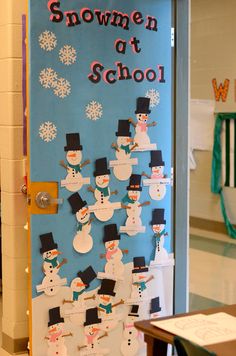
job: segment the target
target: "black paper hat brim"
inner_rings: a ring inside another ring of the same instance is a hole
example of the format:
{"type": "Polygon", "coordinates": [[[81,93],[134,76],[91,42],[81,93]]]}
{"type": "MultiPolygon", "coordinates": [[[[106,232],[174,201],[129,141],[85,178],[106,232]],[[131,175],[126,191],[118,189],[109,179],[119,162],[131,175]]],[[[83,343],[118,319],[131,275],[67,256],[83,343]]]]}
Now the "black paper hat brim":
{"type": "Polygon", "coordinates": [[[136,109],[135,114],[150,114],[151,112],[151,110],[147,109],[149,110],[137,110],[136,109]]]}
{"type": "Polygon", "coordinates": [[[115,292],[111,292],[104,290],[98,290],[97,294],[102,295],[100,294],[105,295],[113,296],[113,297],[117,294],[115,292]]]}
{"type": "Polygon", "coordinates": [[[128,191],[142,191],[142,187],[141,186],[138,188],[131,188],[129,185],[127,188],[128,191]]]}
{"type": "Polygon", "coordinates": [[[72,214],[75,214],[80,210],[87,205],[87,202],[85,201],[84,200],[79,208],[74,208],[76,207],[72,208],[72,214]]]}
{"type": "Polygon", "coordinates": [[[64,151],[73,151],[78,150],[82,151],[83,150],[83,146],[81,145],[73,145],[75,146],[71,145],[73,146],[64,146],[64,151]]]}
{"type": "Polygon", "coordinates": [[[95,171],[94,173],[94,177],[105,175],[110,175],[111,173],[110,169],[108,169],[104,171],[95,171]]]}
{"type": "Polygon", "coordinates": [[[117,236],[105,237],[103,239],[103,243],[114,241],[119,241],[120,239],[120,235],[115,235],[117,236]]]}
{"type": "Polygon", "coordinates": [[[98,324],[102,322],[102,319],[98,318],[92,322],[87,321],[89,322],[84,322],[84,326],[93,325],[94,324],[98,324]]]}
{"type": "Polygon", "coordinates": [[[128,133],[116,132],[116,136],[121,137],[119,136],[123,137],[121,136],[126,137],[131,137],[131,132],[128,133]]]}
{"type": "Polygon", "coordinates": [[[166,220],[155,220],[157,221],[153,220],[149,223],[152,225],[157,225],[166,224],[166,220]]]}
{"type": "Polygon", "coordinates": [[[40,248],[40,253],[43,254],[44,253],[58,248],[58,244],[57,243],[53,243],[51,246],[46,248],[47,247],[44,247],[40,248]]]}
{"type": "Polygon", "coordinates": [[[160,311],[161,311],[161,307],[157,307],[159,308],[156,308],[156,310],[150,310],[150,314],[156,313],[160,311]]]}
{"type": "Polygon", "coordinates": [[[165,162],[163,161],[159,162],[157,163],[159,164],[151,163],[153,162],[149,163],[149,167],[156,167],[161,166],[165,166],[165,162]]]}
{"type": "Polygon", "coordinates": [[[134,269],[133,268],[132,273],[139,273],[148,272],[149,268],[148,270],[148,267],[143,267],[145,268],[140,268],[134,269]]]}
{"type": "Polygon", "coordinates": [[[49,327],[56,324],[60,323],[64,323],[64,318],[60,318],[55,321],[49,321],[48,323],[48,327],[49,327]]]}

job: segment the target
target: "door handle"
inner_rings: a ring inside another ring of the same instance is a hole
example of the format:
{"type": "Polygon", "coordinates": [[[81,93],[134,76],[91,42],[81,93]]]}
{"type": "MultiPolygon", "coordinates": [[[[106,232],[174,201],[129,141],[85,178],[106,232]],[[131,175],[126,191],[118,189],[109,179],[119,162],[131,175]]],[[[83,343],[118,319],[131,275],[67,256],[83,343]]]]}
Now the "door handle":
{"type": "Polygon", "coordinates": [[[55,198],[51,197],[51,195],[47,192],[38,192],[35,197],[35,202],[38,208],[43,209],[47,209],[49,206],[54,205],[59,205],[63,204],[64,199],[62,198],[55,198]]]}

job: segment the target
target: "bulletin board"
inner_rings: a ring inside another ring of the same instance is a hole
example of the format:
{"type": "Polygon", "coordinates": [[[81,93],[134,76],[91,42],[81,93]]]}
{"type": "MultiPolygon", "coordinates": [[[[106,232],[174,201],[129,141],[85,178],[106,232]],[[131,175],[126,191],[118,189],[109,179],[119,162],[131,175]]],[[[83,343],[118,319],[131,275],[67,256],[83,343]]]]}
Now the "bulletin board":
{"type": "Polygon", "coordinates": [[[133,326],[134,322],[141,319],[166,315],[171,312],[173,291],[172,216],[172,57],[171,36],[172,0],[123,1],[40,0],[28,3],[28,28],[29,148],[29,184],[40,182],[57,183],[59,203],[57,214],[30,214],[31,338],[31,354],[35,356],[56,355],[145,355],[145,345],[142,337],[133,326]]]}

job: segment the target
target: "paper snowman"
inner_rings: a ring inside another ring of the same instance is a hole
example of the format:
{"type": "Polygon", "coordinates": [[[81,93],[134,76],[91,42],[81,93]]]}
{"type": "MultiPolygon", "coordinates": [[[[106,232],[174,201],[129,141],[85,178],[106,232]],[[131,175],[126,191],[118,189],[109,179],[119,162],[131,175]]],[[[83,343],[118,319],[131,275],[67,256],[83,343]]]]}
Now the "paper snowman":
{"type": "Polygon", "coordinates": [[[152,199],[157,201],[161,200],[165,197],[166,191],[166,185],[170,185],[171,183],[171,179],[166,177],[164,174],[165,163],[162,158],[162,153],[159,149],[155,151],[151,151],[151,162],[149,163],[149,167],[150,167],[152,172],[150,177],[149,175],[148,175],[144,172],[141,174],[148,178],[143,180],[144,186],[149,186],[149,194],[152,199]]]}
{"type": "Polygon", "coordinates": [[[105,331],[110,331],[116,327],[118,322],[122,318],[121,314],[117,314],[115,310],[116,307],[125,303],[122,299],[118,302],[117,303],[113,303],[114,298],[116,294],[114,291],[115,286],[116,282],[114,280],[108,279],[102,279],[100,288],[97,293],[98,293],[98,309],[100,313],[99,314],[102,319],[102,323],[101,328],[105,331]]]}
{"type": "Polygon", "coordinates": [[[150,98],[143,97],[139,97],[137,100],[136,111],[135,111],[137,122],[135,122],[130,118],[129,120],[134,127],[135,127],[135,131],[134,142],[138,144],[138,147],[135,148],[135,151],[144,151],[155,150],[156,148],[156,144],[152,144],[150,143],[150,139],[148,133],[148,128],[154,126],[156,126],[156,122],[154,120],[152,123],[148,123],[149,117],[148,115],[152,112],[149,108],[150,102],[150,98]]]}
{"type": "Polygon", "coordinates": [[[61,263],[58,260],[58,256],[62,253],[58,251],[58,245],[54,242],[53,235],[51,232],[44,234],[39,236],[41,241],[41,245],[40,252],[43,258],[43,262],[42,269],[45,275],[41,285],[37,285],[36,288],[37,292],[43,292],[49,296],[53,296],[59,292],[61,286],[66,285],[67,281],[66,278],[61,279],[58,273],[60,269],[67,261],[66,259],[63,259],[61,263]]]}
{"type": "Polygon", "coordinates": [[[117,143],[112,143],[112,148],[115,149],[115,152],[117,160],[115,161],[110,161],[110,167],[113,167],[113,172],[115,176],[118,180],[123,181],[129,179],[132,173],[132,166],[138,164],[138,159],[136,158],[131,159],[131,152],[139,145],[133,143],[133,139],[131,137],[130,126],[130,122],[127,120],[118,120],[118,130],[116,133],[117,139],[117,143]]]}
{"type": "Polygon", "coordinates": [[[96,200],[96,202],[93,206],[89,206],[89,210],[94,213],[97,219],[104,222],[109,220],[112,218],[115,209],[121,209],[121,203],[111,203],[109,200],[110,196],[118,193],[116,190],[111,192],[109,187],[110,177],[111,173],[107,166],[107,158],[102,158],[95,161],[95,169],[94,173],[95,181],[96,186],[95,189],[91,186],[87,189],[92,192],[93,192],[96,200]]]}
{"type": "Polygon", "coordinates": [[[105,273],[101,272],[98,273],[98,278],[106,278],[115,280],[115,281],[124,279],[124,265],[122,261],[123,253],[128,253],[128,250],[121,250],[119,247],[120,236],[118,233],[116,224],[110,224],[104,226],[104,236],[103,241],[105,245],[106,250],[105,254],[100,255],[101,258],[106,258],[105,273]]]}
{"type": "Polygon", "coordinates": [[[90,284],[97,276],[91,265],[83,271],[79,271],[76,278],[73,279],[70,286],[72,294],[72,300],[63,300],[63,304],[69,303],[73,305],[73,308],[65,311],[65,316],[69,316],[72,323],[78,324],[82,324],[84,317],[85,310],[87,309],[87,304],[86,304],[88,300],[95,300],[95,295],[87,296],[85,292],[90,286],[90,284]]]}
{"type": "Polygon", "coordinates": [[[83,147],[80,143],[80,133],[70,133],[66,135],[67,145],[63,148],[66,153],[66,157],[67,163],[64,163],[64,161],[60,161],[60,165],[67,170],[67,175],[65,179],[61,181],[61,187],[64,187],[71,192],[75,192],[81,189],[84,184],[90,184],[90,177],[84,178],[81,173],[82,169],[85,165],[90,163],[89,159],[82,163],[82,151],[83,147]]]}
{"type": "Polygon", "coordinates": [[[159,313],[161,311],[160,302],[160,298],[158,297],[156,297],[152,299],[151,300],[150,317],[152,319],[158,318],[160,316],[159,313]]]}
{"type": "Polygon", "coordinates": [[[140,348],[141,336],[140,332],[135,328],[134,323],[135,322],[139,320],[139,316],[138,312],[139,308],[139,305],[132,305],[131,310],[126,319],[124,323],[123,340],[122,338],[121,347],[121,352],[123,356],[134,356],[138,354],[140,348]]]}
{"type": "Polygon", "coordinates": [[[73,246],[76,251],[83,254],[88,252],[92,249],[93,245],[93,240],[91,234],[90,236],[92,218],[91,220],[90,215],[89,209],[87,205],[87,202],[82,199],[80,195],[77,192],[73,194],[68,198],[68,201],[72,209],[72,214],[74,214],[77,220],[77,232],[74,238],[73,242],[73,246]]]}
{"type": "Polygon", "coordinates": [[[132,271],[132,278],[131,295],[130,299],[128,299],[127,303],[137,303],[146,301],[150,300],[148,284],[154,277],[149,275],[148,273],[149,269],[146,265],[145,263],[145,259],[142,255],[142,257],[134,257],[133,259],[133,263],[134,267],[132,271]]]}
{"type": "Polygon", "coordinates": [[[165,237],[169,235],[168,234],[165,229],[166,224],[166,220],[164,218],[164,209],[154,209],[152,213],[152,219],[151,223],[154,234],[154,237],[156,241],[155,256],[155,257],[154,261],[151,261],[151,264],[161,264],[165,263],[169,260],[169,256],[167,251],[164,247],[165,237]]]}
{"type": "Polygon", "coordinates": [[[102,349],[99,345],[99,340],[108,335],[106,334],[108,333],[103,333],[103,335],[100,335],[101,331],[101,325],[102,321],[98,316],[98,311],[96,307],[94,308],[90,308],[86,310],[86,313],[84,325],[84,331],[85,341],[84,345],[78,347],[79,353],[79,355],[83,356],[88,355],[97,355],[101,356],[104,355],[109,354],[110,350],[108,349],[102,349]]]}
{"type": "Polygon", "coordinates": [[[64,320],[65,319],[60,316],[60,307],[54,307],[56,308],[49,309],[49,313],[48,332],[47,336],[45,338],[48,342],[47,356],[67,356],[67,349],[65,343],[64,338],[68,336],[72,336],[72,334],[70,333],[65,333],[64,328],[64,320]]]}
{"type": "Polygon", "coordinates": [[[129,186],[127,188],[127,192],[126,196],[122,200],[122,207],[126,209],[127,217],[125,225],[120,227],[120,232],[128,234],[130,236],[134,236],[139,233],[144,233],[146,228],[142,224],[141,217],[142,207],[151,204],[147,201],[142,203],[139,202],[141,194],[142,189],[141,182],[141,175],[136,174],[132,174],[130,178],[129,186]]]}

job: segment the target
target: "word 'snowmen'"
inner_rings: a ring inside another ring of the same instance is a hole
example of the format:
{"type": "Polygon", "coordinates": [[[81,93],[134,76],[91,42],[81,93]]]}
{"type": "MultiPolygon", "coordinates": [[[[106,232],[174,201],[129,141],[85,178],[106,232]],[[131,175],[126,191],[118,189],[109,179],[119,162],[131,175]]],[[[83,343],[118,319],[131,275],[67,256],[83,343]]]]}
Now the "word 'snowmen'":
{"type": "Polygon", "coordinates": [[[91,162],[87,160],[81,164],[82,158],[82,151],[83,147],[80,143],[80,137],[79,133],[70,133],[66,134],[67,146],[64,147],[64,151],[66,152],[66,158],[67,162],[65,165],[64,161],[60,161],[60,165],[67,170],[67,175],[65,179],[61,181],[61,186],[72,192],[79,191],[84,184],[90,184],[90,178],[83,178],[81,174],[82,168],[91,162]]]}
{"type": "Polygon", "coordinates": [[[101,327],[106,331],[110,331],[115,328],[119,320],[121,320],[122,316],[120,314],[116,314],[115,309],[118,305],[124,304],[124,300],[121,299],[120,301],[114,304],[112,303],[114,298],[116,294],[114,291],[115,286],[116,282],[113,280],[107,279],[103,279],[101,283],[101,287],[98,291],[98,310],[100,311],[100,315],[102,319],[102,325],[101,327]]]}
{"type": "Polygon", "coordinates": [[[102,258],[106,258],[105,273],[101,272],[98,273],[98,278],[105,278],[117,280],[124,280],[124,265],[122,262],[123,253],[128,253],[128,250],[121,250],[119,247],[120,236],[117,231],[117,224],[111,224],[104,226],[104,236],[103,240],[106,249],[106,253],[99,256],[102,258]]]}
{"type": "Polygon", "coordinates": [[[111,195],[117,195],[118,192],[116,190],[111,192],[109,187],[110,177],[111,173],[107,166],[107,158],[102,158],[95,161],[95,169],[94,173],[95,181],[96,186],[95,189],[91,186],[87,189],[94,193],[95,198],[97,202],[93,206],[89,206],[89,210],[94,213],[97,219],[101,221],[107,221],[111,219],[114,213],[114,209],[121,209],[121,203],[111,203],[109,200],[111,195]]]}
{"type": "Polygon", "coordinates": [[[137,104],[135,113],[137,119],[137,123],[134,122],[132,118],[129,119],[130,123],[135,127],[135,131],[136,133],[134,137],[134,142],[138,144],[138,147],[134,150],[137,151],[146,151],[155,150],[156,148],[156,144],[152,144],[150,143],[150,139],[148,133],[148,127],[156,126],[156,122],[154,120],[152,123],[148,123],[149,118],[148,114],[152,113],[151,112],[149,108],[150,103],[150,99],[145,97],[139,97],[137,100],[137,104]]]}
{"type": "Polygon", "coordinates": [[[126,319],[124,323],[123,339],[121,343],[121,352],[123,356],[134,356],[138,354],[140,348],[141,340],[141,335],[139,331],[135,328],[134,323],[134,322],[138,321],[139,317],[138,311],[139,309],[139,305],[132,305],[131,310],[126,319]]]}
{"type": "Polygon", "coordinates": [[[61,263],[58,260],[58,256],[62,253],[58,249],[58,245],[54,242],[53,235],[50,231],[49,233],[43,234],[39,236],[41,241],[41,245],[40,252],[42,255],[43,260],[42,271],[44,272],[45,276],[43,280],[41,285],[37,285],[36,288],[37,292],[44,292],[47,296],[52,296],[58,293],[61,287],[67,283],[66,277],[62,280],[58,274],[59,271],[62,266],[67,263],[67,259],[63,259],[61,263]]]}
{"type": "Polygon", "coordinates": [[[91,220],[90,215],[89,209],[87,205],[87,202],[83,200],[79,194],[80,193],[75,193],[69,197],[68,201],[72,209],[72,214],[74,214],[77,220],[77,231],[73,241],[73,246],[76,251],[80,253],[86,253],[90,251],[92,249],[93,245],[93,240],[91,234],[90,236],[92,218],[91,220]]]}
{"type": "Polygon", "coordinates": [[[60,307],[56,307],[49,310],[48,335],[44,338],[48,341],[48,345],[47,356],[67,356],[67,349],[64,340],[65,337],[69,336],[73,336],[72,333],[65,333],[64,328],[64,320],[65,319],[60,316],[60,307]]]}
{"type": "Polygon", "coordinates": [[[171,179],[166,177],[164,174],[165,163],[162,158],[162,152],[159,150],[155,151],[151,151],[151,162],[149,163],[149,167],[150,167],[152,172],[151,176],[148,175],[144,172],[141,174],[149,179],[143,179],[144,186],[149,186],[149,194],[152,199],[157,201],[161,200],[165,197],[166,191],[166,185],[170,185],[171,183],[171,179]]]}
{"type": "Polygon", "coordinates": [[[130,299],[128,299],[127,303],[137,303],[146,301],[151,299],[149,296],[149,292],[147,284],[154,278],[152,275],[147,275],[149,270],[145,263],[145,258],[143,257],[134,257],[133,259],[133,263],[134,267],[132,271],[132,280],[131,295],[130,299]]]}
{"type": "Polygon", "coordinates": [[[128,234],[130,236],[135,236],[136,234],[145,232],[145,226],[142,226],[141,216],[142,208],[143,206],[150,205],[150,202],[148,201],[141,203],[139,201],[142,189],[141,182],[141,175],[136,174],[132,174],[130,178],[129,186],[127,188],[127,192],[126,196],[122,200],[122,207],[126,209],[127,217],[125,225],[120,227],[120,232],[128,234]]]}
{"type": "Polygon", "coordinates": [[[113,171],[116,178],[122,181],[129,179],[132,173],[132,165],[138,165],[138,158],[131,158],[131,153],[138,145],[137,143],[133,144],[133,140],[131,137],[130,126],[130,122],[127,120],[119,120],[118,125],[118,130],[116,133],[117,139],[117,143],[112,143],[112,148],[115,149],[117,161],[110,161],[110,167],[113,167],[113,171]]]}
{"type": "Polygon", "coordinates": [[[108,349],[101,348],[99,344],[99,340],[108,335],[106,332],[101,335],[100,334],[102,330],[101,327],[102,319],[98,317],[98,311],[96,307],[94,308],[90,308],[86,310],[86,315],[84,325],[84,331],[85,341],[84,345],[78,347],[79,353],[79,355],[83,356],[92,355],[102,356],[108,354],[110,350],[108,349]]]}
{"type": "Polygon", "coordinates": [[[90,287],[90,283],[96,278],[96,274],[92,266],[90,266],[83,271],[79,271],[76,278],[73,279],[70,286],[72,294],[72,300],[63,300],[63,304],[68,303],[73,305],[73,309],[66,310],[65,315],[69,317],[72,322],[76,324],[82,324],[84,317],[85,310],[87,309],[87,300],[95,300],[95,295],[87,296],[86,290],[90,287]]]}

